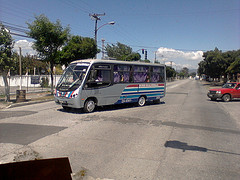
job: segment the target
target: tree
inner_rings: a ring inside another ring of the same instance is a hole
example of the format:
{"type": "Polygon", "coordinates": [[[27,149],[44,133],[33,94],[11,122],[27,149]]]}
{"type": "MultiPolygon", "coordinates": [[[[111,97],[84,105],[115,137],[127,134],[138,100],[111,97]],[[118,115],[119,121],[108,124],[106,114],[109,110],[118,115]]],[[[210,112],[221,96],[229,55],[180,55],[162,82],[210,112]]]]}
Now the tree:
{"type": "Polygon", "coordinates": [[[228,61],[231,62],[226,71],[228,74],[232,74],[233,76],[237,76],[238,73],[240,73],[240,50],[236,51],[232,51],[231,54],[231,58],[232,56],[231,60],[228,61]]]}
{"type": "Polygon", "coordinates": [[[35,17],[35,21],[31,22],[33,24],[27,23],[30,30],[31,31],[27,34],[31,37],[36,40],[34,43],[33,48],[39,52],[39,56],[45,61],[49,63],[50,67],[51,81],[51,92],[53,95],[53,70],[54,66],[58,63],[58,58],[60,51],[60,50],[67,41],[69,36],[69,31],[70,31],[69,27],[63,28],[59,20],[56,21],[56,23],[52,23],[46,16],[42,15],[35,17]]]}
{"type": "Polygon", "coordinates": [[[191,72],[189,75],[193,77],[197,76],[196,75],[196,72],[191,72]]]}
{"type": "Polygon", "coordinates": [[[132,48],[124,44],[117,42],[117,45],[112,44],[112,45],[107,44],[106,48],[105,49],[107,53],[108,56],[112,58],[114,58],[118,60],[135,61],[136,61],[140,60],[141,56],[139,53],[136,53],[132,51],[132,48]]]}
{"type": "MultiPolygon", "coordinates": [[[[22,54],[21,58],[22,66],[22,74],[34,74],[34,68],[36,74],[45,74],[42,72],[48,72],[48,63],[40,60],[35,56],[31,56],[33,55],[26,54],[24,57],[22,54]]],[[[15,67],[15,70],[13,71],[11,71],[11,75],[19,74],[19,63],[17,62],[18,63],[11,65],[15,67]]],[[[15,52],[14,52],[12,56],[14,58],[18,60],[20,56],[20,55],[15,52]]]]}
{"type": "Polygon", "coordinates": [[[68,65],[71,61],[81,59],[93,58],[98,52],[97,46],[93,38],[77,36],[72,36],[68,42],[66,46],[64,46],[61,52],[61,55],[60,60],[61,64],[68,65]]]}
{"type": "Polygon", "coordinates": [[[176,73],[175,69],[169,66],[166,66],[166,77],[168,78],[172,78],[176,76],[176,73]]]}
{"type": "Polygon", "coordinates": [[[189,69],[187,67],[183,67],[183,69],[179,72],[181,73],[185,76],[183,77],[188,77],[189,73],[189,69]]]}
{"type": "Polygon", "coordinates": [[[13,67],[12,64],[14,64],[14,60],[12,57],[12,51],[14,44],[11,36],[9,32],[4,26],[0,24],[0,62],[0,74],[2,74],[5,87],[5,101],[10,101],[10,87],[9,87],[7,79],[8,73],[13,67]]]}
{"type": "Polygon", "coordinates": [[[225,81],[228,74],[229,76],[236,75],[239,71],[239,66],[238,59],[240,56],[240,50],[235,51],[231,51],[225,52],[224,53],[216,48],[215,49],[214,51],[208,51],[203,54],[204,59],[198,64],[199,66],[198,71],[199,75],[204,74],[213,78],[220,78],[223,76],[225,77],[225,81]]]}

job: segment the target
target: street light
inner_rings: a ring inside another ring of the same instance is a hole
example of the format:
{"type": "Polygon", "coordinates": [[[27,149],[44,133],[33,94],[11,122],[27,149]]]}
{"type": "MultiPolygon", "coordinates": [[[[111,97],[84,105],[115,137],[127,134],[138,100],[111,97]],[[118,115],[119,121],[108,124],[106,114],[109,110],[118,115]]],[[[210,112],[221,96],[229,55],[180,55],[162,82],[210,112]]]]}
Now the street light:
{"type": "MultiPolygon", "coordinates": [[[[116,23],[113,21],[109,22],[104,24],[99,27],[97,27],[97,20],[98,20],[100,19],[96,19],[95,24],[95,42],[97,47],[97,33],[99,29],[106,25],[113,25],[116,23]]],[[[97,53],[95,56],[95,59],[97,59],[97,53]]]]}

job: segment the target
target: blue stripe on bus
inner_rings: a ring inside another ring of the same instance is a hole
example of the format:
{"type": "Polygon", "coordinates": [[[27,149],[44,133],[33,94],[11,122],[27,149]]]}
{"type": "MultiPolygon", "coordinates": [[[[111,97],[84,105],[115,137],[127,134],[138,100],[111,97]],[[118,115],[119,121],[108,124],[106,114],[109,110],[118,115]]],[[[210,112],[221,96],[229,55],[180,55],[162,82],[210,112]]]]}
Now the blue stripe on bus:
{"type": "Polygon", "coordinates": [[[133,92],[129,93],[131,92],[127,93],[122,93],[122,95],[126,95],[135,94],[146,94],[157,93],[161,92],[162,93],[165,91],[149,91],[145,92],[133,92]]]}
{"type": "MultiPolygon", "coordinates": [[[[138,99],[140,96],[139,96],[136,98],[123,98],[117,101],[115,104],[130,103],[134,103],[138,101],[138,99]]],[[[156,100],[165,96],[161,95],[160,96],[148,97],[148,100],[156,100]]]]}
{"type": "Polygon", "coordinates": [[[128,91],[138,91],[139,89],[140,88],[135,88],[129,89],[131,88],[127,89],[124,89],[123,92],[128,91]]]}
{"type": "Polygon", "coordinates": [[[133,88],[129,89],[131,88],[127,89],[124,89],[123,92],[133,91],[137,91],[148,90],[162,90],[165,88],[163,87],[158,87],[148,88],[144,88],[140,87],[142,88],[133,88]]]}
{"type": "MultiPolygon", "coordinates": [[[[142,95],[138,94],[140,95],[136,95],[124,96],[120,96],[120,99],[125,99],[128,98],[126,99],[133,98],[138,98],[142,95]]],[[[163,94],[161,93],[157,93],[153,94],[149,94],[145,95],[148,97],[153,96],[163,96],[163,94]]]]}
{"type": "Polygon", "coordinates": [[[141,96],[139,95],[132,95],[130,96],[120,96],[120,99],[133,98],[139,98],[141,96]]]}
{"type": "Polygon", "coordinates": [[[139,88],[139,91],[144,90],[161,90],[165,88],[163,87],[156,87],[154,88],[139,88]]]}
{"type": "Polygon", "coordinates": [[[114,104],[130,103],[137,102],[139,98],[141,95],[145,95],[147,98],[147,100],[155,100],[164,97],[165,87],[163,86],[143,87],[145,86],[139,87],[133,86],[129,87],[127,86],[122,92],[120,99],[114,104]]]}

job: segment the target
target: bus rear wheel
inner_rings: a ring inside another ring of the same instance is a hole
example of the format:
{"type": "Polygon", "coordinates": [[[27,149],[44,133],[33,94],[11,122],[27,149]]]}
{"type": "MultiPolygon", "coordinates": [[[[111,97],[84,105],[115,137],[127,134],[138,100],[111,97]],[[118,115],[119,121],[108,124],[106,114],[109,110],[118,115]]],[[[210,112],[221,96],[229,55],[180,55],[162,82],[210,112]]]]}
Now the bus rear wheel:
{"type": "Polygon", "coordinates": [[[84,110],[83,108],[84,112],[88,113],[93,112],[96,106],[96,104],[94,100],[90,99],[89,99],[85,102],[84,106],[84,110]]]}
{"type": "Polygon", "coordinates": [[[146,104],[146,98],[144,96],[140,96],[142,97],[139,97],[138,102],[138,106],[142,107],[143,106],[146,104]]]}

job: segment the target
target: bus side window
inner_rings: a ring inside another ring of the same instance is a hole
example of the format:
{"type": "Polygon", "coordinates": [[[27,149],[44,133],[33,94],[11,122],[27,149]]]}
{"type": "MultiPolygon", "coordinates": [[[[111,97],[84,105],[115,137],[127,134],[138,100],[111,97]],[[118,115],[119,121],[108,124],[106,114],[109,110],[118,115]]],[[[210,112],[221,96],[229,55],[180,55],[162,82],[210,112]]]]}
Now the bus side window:
{"type": "Polygon", "coordinates": [[[149,67],[147,66],[134,66],[134,71],[133,69],[134,73],[133,74],[134,82],[141,83],[148,82],[150,81],[149,74],[149,67]]]}
{"type": "Polygon", "coordinates": [[[164,68],[162,67],[152,67],[151,80],[151,82],[162,82],[160,83],[164,82],[164,68]]]}
{"type": "Polygon", "coordinates": [[[110,85],[111,81],[110,70],[94,69],[96,70],[91,70],[91,71],[86,84],[86,88],[96,88],[110,85]]]}
{"type": "Polygon", "coordinates": [[[114,65],[113,71],[114,75],[113,80],[114,83],[127,83],[131,82],[130,78],[131,74],[130,73],[131,67],[127,65],[114,65]]]}

